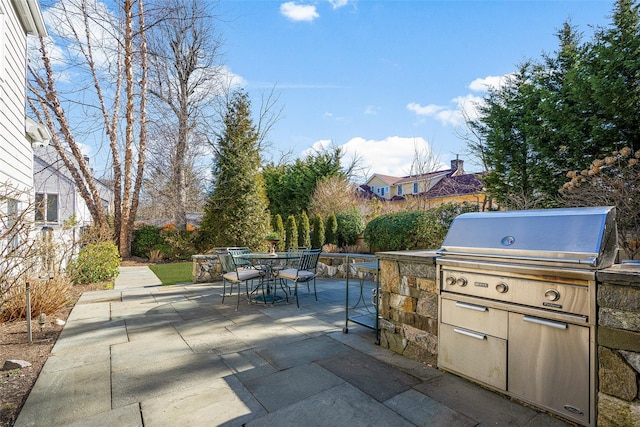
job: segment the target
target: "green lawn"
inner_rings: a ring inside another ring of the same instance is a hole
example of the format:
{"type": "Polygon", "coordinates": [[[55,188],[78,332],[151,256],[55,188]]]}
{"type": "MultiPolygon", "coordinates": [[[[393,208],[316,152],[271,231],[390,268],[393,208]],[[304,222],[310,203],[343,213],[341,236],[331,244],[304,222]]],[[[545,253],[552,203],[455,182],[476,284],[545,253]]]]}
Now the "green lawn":
{"type": "Polygon", "coordinates": [[[193,262],[180,262],[178,263],[174,263],[151,265],[149,267],[161,281],[162,285],[172,285],[183,282],[192,282],[192,274],[193,262]]]}

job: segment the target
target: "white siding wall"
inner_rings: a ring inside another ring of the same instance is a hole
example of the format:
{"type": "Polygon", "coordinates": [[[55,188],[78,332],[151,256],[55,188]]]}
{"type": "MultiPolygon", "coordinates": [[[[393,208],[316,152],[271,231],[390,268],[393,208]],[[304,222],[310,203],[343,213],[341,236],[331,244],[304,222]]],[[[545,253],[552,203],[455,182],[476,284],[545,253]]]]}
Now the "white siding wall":
{"type": "Polygon", "coordinates": [[[0,11],[3,15],[2,41],[4,47],[0,50],[3,54],[3,58],[0,62],[3,66],[0,73],[0,182],[4,183],[9,181],[22,190],[30,191],[33,181],[33,160],[31,147],[25,136],[26,68],[26,36],[25,31],[17,17],[10,0],[0,0],[0,11]]]}

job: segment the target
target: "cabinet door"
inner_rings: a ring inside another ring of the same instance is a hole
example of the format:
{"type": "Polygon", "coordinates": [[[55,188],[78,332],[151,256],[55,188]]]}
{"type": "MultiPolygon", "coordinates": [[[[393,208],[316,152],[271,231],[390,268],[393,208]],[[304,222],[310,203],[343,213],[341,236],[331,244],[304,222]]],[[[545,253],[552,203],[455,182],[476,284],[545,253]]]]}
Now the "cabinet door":
{"type": "Polygon", "coordinates": [[[438,367],[457,373],[501,390],[506,390],[506,340],[493,337],[489,335],[450,325],[441,323],[439,332],[438,367]]]}
{"type": "Polygon", "coordinates": [[[508,391],[514,395],[539,406],[545,407],[582,423],[589,423],[590,372],[589,367],[589,327],[582,326],[509,312],[508,384],[508,391]]]}

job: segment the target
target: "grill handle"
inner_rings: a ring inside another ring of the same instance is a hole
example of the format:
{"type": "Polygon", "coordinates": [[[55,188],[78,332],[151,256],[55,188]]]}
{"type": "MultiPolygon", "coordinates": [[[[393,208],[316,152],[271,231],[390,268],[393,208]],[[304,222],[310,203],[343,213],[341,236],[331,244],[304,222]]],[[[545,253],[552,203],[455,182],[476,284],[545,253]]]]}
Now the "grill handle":
{"type": "Polygon", "coordinates": [[[468,303],[461,302],[457,301],[455,304],[457,308],[458,307],[482,312],[486,312],[488,309],[487,307],[468,303]]]}
{"type": "Polygon", "coordinates": [[[455,327],[453,328],[454,332],[467,336],[477,339],[482,340],[486,339],[486,335],[467,330],[465,329],[455,327]]]}
{"type": "Polygon", "coordinates": [[[566,323],[549,320],[531,316],[526,315],[523,317],[523,321],[545,326],[551,327],[559,329],[567,329],[568,325],[566,323]]]}

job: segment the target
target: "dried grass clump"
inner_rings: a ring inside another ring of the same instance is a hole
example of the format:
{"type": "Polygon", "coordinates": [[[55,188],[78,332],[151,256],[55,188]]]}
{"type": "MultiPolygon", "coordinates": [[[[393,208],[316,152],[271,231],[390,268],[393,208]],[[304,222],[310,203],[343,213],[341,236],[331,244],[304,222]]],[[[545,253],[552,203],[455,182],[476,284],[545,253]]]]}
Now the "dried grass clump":
{"type": "MultiPolygon", "coordinates": [[[[37,279],[30,281],[30,293],[31,317],[41,314],[52,315],[67,304],[70,300],[71,295],[70,291],[71,287],[71,283],[68,277],[63,274],[57,274],[52,279],[44,280],[37,279]]],[[[1,307],[0,316],[0,321],[5,321],[21,319],[26,319],[27,315],[26,304],[26,283],[21,286],[15,286],[10,289],[3,296],[4,300],[1,307]]]]}

